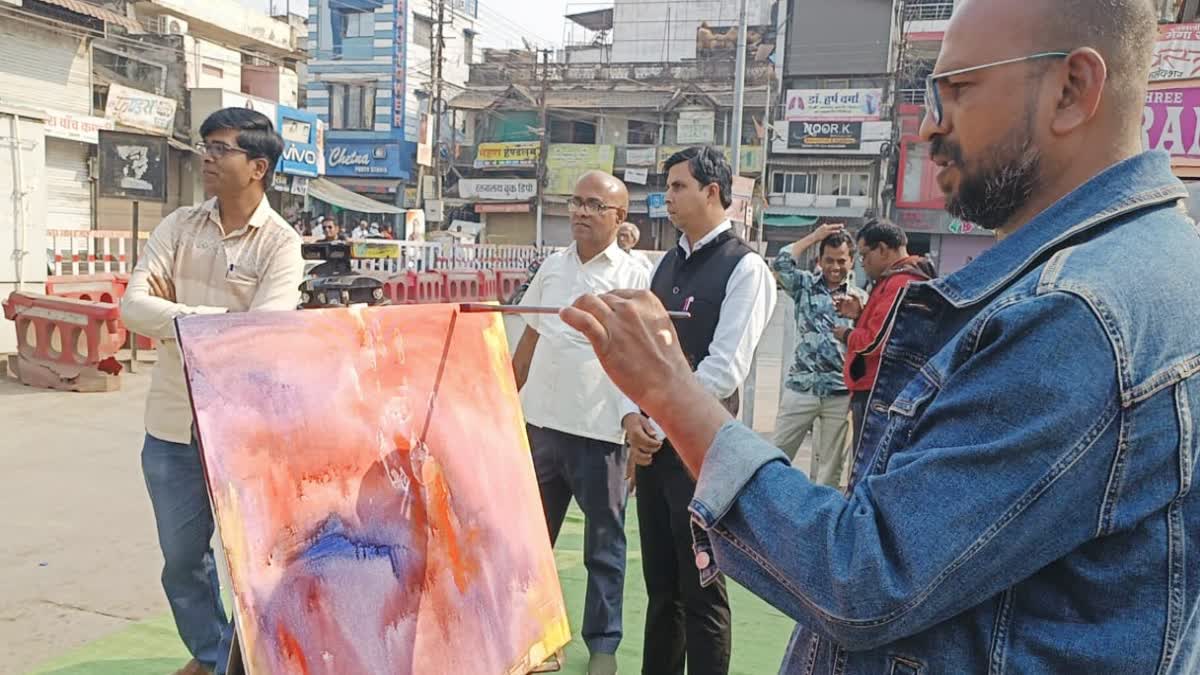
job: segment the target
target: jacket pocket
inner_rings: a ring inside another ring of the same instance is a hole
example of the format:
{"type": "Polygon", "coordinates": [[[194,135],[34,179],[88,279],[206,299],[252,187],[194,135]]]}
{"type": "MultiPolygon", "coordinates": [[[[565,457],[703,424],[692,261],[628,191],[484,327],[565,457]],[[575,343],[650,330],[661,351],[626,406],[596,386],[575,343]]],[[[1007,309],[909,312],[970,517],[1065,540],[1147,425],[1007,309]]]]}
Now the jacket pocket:
{"type": "Polygon", "coordinates": [[[922,675],[926,672],[923,664],[916,660],[908,657],[898,656],[890,656],[890,667],[887,671],[887,675],[922,675]]]}
{"type": "Polygon", "coordinates": [[[925,406],[935,395],[940,390],[922,369],[913,379],[895,398],[888,410],[889,416],[897,415],[911,419],[915,418],[925,406]]]}

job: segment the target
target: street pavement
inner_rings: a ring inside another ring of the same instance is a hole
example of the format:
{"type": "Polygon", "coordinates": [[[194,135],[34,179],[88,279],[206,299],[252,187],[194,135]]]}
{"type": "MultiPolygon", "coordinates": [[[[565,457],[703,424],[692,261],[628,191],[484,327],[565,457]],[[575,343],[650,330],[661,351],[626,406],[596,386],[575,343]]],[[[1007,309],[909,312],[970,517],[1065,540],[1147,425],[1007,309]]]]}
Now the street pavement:
{"type": "MultiPolygon", "coordinates": [[[[11,379],[0,379],[0,485],[0,511],[7,515],[0,523],[0,579],[0,671],[19,673],[69,650],[142,621],[169,612],[159,582],[161,559],[155,537],[154,523],[140,468],[140,451],[143,435],[143,410],[150,375],[124,373],[121,392],[98,394],[61,393],[24,387],[11,379]]],[[[766,434],[773,430],[778,398],[784,334],[782,321],[792,315],[790,302],[782,298],[759,352],[755,429],[766,434]]],[[[797,464],[806,468],[810,450],[803,448],[797,464]]],[[[510,341],[515,345],[519,323],[510,323],[510,341]]]]}

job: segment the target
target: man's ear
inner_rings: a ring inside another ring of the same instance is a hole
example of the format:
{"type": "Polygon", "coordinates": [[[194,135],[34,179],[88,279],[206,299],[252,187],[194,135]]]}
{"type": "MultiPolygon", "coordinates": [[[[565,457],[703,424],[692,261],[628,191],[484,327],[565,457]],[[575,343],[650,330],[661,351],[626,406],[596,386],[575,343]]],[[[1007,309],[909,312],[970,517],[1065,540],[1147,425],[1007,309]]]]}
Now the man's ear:
{"type": "Polygon", "coordinates": [[[1059,83],[1059,98],[1051,128],[1055,134],[1064,135],[1069,134],[1090,121],[1096,115],[1107,81],[1107,66],[1102,56],[1093,48],[1080,48],[1071,53],[1065,60],[1063,71],[1058,77],[1059,83]]]}

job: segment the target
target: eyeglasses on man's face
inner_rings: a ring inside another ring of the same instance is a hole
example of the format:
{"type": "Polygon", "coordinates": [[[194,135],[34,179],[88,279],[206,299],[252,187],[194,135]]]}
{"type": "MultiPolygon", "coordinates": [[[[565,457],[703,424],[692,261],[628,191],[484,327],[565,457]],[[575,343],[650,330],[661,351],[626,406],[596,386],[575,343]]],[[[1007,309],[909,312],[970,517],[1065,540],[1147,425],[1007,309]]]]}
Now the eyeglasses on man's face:
{"type": "Polygon", "coordinates": [[[1055,51],[1057,52],[1043,52],[1021,57],[1003,60],[976,66],[931,75],[926,78],[925,89],[925,104],[927,113],[938,127],[942,124],[944,115],[940,90],[938,82],[950,77],[1000,66],[1014,64],[1044,58],[1064,58],[1071,56],[1069,52],[1055,51]]]}
{"type": "Polygon", "coordinates": [[[584,199],[577,197],[572,197],[567,203],[569,212],[574,213],[578,212],[584,215],[592,216],[600,214],[608,210],[620,208],[621,207],[606,204],[600,200],[594,199],[584,199]]]}
{"type": "Polygon", "coordinates": [[[216,160],[220,160],[228,154],[232,152],[236,152],[245,154],[249,157],[249,153],[247,150],[218,141],[208,142],[201,141],[194,146],[195,150],[202,156],[209,156],[216,160]]]}

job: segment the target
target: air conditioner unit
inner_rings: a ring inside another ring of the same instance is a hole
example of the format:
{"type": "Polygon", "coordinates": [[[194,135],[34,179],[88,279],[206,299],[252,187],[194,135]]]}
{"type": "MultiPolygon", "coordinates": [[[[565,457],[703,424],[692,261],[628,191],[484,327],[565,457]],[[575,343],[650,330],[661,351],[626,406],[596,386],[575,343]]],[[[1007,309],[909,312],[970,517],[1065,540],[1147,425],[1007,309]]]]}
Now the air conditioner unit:
{"type": "Polygon", "coordinates": [[[175,17],[167,15],[160,15],[146,19],[146,23],[149,30],[154,33],[169,35],[183,35],[188,33],[188,24],[185,20],[175,17]]]}

